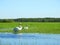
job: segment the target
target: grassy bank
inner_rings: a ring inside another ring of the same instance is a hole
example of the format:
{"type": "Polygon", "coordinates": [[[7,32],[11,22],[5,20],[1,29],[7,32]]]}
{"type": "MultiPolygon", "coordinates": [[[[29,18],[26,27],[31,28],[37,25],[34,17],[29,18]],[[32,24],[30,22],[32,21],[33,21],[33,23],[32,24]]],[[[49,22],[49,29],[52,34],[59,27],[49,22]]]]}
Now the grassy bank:
{"type": "MultiPolygon", "coordinates": [[[[27,25],[26,24],[28,25],[29,29],[28,30],[24,30],[24,29],[20,31],[17,32],[22,33],[54,33],[58,34],[59,33],[60,35],[60,22],[22,22],[22,25],[23,27],[27,25]]],[[[9,29],[5,30],[1,30],[1,28],[13,28],[19,25],[19,23],[15,22],[11,23],[0,23],[0,32],[12,32],[14,31],[10,29],[8,30],[9,29]]]]}

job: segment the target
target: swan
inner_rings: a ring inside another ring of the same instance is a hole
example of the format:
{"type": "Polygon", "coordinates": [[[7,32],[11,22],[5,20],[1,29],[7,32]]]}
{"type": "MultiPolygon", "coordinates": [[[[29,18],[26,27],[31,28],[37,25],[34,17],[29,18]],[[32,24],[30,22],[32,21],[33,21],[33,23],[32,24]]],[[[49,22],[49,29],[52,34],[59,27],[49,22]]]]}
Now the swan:
{"type": "Polygon", "coordinates": [[[28,29],[28,26],[27,26],[25,27],[24,28],[24,29],[28,29]]]}
{"type": "Polygon", "coordinates": [[[18,27],[16,27],[15,26],[14,31],[22,30],[22,26],[18,27]]]}
{"type": "Polygon", "coordinates": [[[19,30],[22,30],[22,26],[18,27],[15,27],[19,30]]]}

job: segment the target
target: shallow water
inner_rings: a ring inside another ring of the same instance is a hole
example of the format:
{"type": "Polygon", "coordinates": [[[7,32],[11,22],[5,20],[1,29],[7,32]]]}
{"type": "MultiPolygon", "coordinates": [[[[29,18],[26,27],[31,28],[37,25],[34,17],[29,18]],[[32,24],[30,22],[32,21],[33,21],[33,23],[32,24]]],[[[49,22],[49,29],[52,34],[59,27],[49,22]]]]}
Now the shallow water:
{"type": "Polygon", "coordinates": [[[0,45],[60,45],[60,34],[44,34],[32,33],[22,33],[18,34],[6,33],[0,33],[0,45]]]}

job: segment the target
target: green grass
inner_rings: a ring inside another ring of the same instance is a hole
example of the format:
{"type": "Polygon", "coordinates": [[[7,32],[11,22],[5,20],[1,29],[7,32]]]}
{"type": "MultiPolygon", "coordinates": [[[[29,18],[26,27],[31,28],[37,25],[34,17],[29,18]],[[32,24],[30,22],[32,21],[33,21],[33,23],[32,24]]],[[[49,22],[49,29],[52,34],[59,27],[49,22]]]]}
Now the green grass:
{"type": "MultiPolygon", "coordinates": [[[[28,30],[24,30],[24,29],[20,31],[17,32],[22,33],[51,33],[60,34],[60,22],[22,22],[22,25],[23,27],[27,25],[26,24],[28,25],[29,29],[28,30]]],[[[0,23],[0,28],[13,28],[19,25],[19,23],[18,22],[14,22],[12,23],[0,23]]],[[[13,30],[0,30],[0,32],[13,32],[13,30]]]]}

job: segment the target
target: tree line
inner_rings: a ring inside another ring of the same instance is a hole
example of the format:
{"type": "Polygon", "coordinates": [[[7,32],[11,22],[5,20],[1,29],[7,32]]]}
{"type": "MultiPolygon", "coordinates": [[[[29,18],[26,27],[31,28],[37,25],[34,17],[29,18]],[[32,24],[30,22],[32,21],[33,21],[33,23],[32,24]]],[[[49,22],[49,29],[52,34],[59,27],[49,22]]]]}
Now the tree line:
{"type": "Polygon", "coordinates": [[[60,18],[18,18],[16,19],[0,19],[0,22],[60,22],[60,18]]]}

